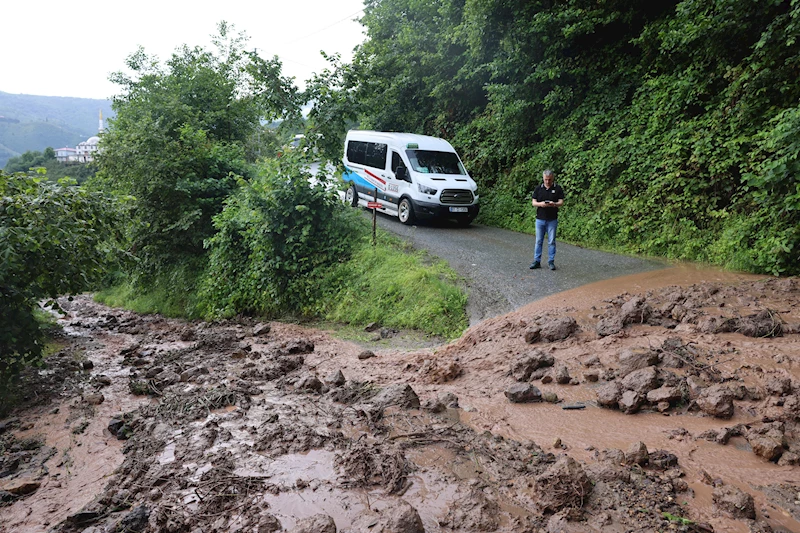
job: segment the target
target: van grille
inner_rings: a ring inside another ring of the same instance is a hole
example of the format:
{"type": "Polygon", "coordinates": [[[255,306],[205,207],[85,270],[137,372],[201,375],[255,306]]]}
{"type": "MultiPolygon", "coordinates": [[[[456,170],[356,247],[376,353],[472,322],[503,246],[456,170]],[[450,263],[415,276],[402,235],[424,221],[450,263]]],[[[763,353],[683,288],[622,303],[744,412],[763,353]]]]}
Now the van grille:
{"type": "Polygon", "coordinates": [[[442,204],[471,204],[474,198],[472,193],[469,189],[464,190],[460,189],[444,189],[439,197],[442,204]]]}

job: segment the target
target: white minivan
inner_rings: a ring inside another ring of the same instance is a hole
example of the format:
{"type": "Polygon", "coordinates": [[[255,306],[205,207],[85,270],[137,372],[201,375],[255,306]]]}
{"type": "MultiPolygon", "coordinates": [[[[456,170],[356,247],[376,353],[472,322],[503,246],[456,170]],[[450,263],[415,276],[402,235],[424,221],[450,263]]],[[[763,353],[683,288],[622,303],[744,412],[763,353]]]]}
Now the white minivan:
{"type": "Polygon", "coordinates": [[[342,176],[348,187],[345,196],[346,202],[353,207],[374,201],[377,189],[377,201],[380,205],[379,211],[398,217],[403,224],[411,224],[417,219],[440,217],[452,219],[463,225],[467,225],[477,216],[479,209],[479,198],[476,184],[469,175],[453,147],[443,139],[417,134],[351,130],[346,135],[343,161],[345,169],[342,176]]]}

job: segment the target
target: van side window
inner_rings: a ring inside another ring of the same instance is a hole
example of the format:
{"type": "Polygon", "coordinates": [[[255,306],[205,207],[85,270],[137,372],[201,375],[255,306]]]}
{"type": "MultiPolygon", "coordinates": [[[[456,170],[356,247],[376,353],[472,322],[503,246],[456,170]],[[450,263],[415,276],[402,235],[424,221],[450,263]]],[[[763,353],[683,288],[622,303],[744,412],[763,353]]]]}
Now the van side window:
{"type": "Polygon", "coordinates": [[[375,143],[360,141],[349,141],[347,148],[347,158],[351,163],[364,165],[383,170],[386,166],[386,160],[388,149],[388,145],[381,143],[375,143]]]}
{"type": "Polygon", "coordinates": [[[396,172],[398,167],[405,167],[405,165],[401,157],[398,153],[393,151],[392,154],[391,170],[392,172],[396,172]]]}

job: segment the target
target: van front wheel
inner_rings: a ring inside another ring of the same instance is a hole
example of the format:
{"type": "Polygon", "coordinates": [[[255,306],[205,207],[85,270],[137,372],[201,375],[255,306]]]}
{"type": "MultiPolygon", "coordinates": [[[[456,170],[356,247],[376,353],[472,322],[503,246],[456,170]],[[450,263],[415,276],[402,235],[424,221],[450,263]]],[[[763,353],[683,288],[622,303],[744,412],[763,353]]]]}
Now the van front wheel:
{"type": "Polygon", "coordinates": [[[412,224],[415,218],[414,215],[413,206],[411,202],[408,198],[403,198],[400,203],[398,207],[398,217],[401,223],[408,225],[412,224]]]}
{"type": "Polygon", "coordinates": [[[346,204],[352,207],[357,207],[359,198],[356,188],[354,184],[350,184],[350,185],[346,192],[345,199],[346,204]]]}

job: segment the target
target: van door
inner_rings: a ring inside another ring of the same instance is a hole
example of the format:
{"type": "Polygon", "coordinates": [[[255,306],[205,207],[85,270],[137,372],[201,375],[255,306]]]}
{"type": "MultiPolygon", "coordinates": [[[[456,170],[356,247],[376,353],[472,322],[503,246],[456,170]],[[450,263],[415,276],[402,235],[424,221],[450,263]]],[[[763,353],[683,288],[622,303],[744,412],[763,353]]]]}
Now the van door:
{"type": "Polygon", "coordinates": [[[399,202],[399,198],[403,196],[403,194],[410,193],[411,181],[411,177],[408,168],[400,154],[396,151],[392,150],[391,161],[390,174],[392,177],[392,184],[397,187],[396,194],[398,204],[399,202]],[[401,176],[405,175],[405,179],[398,179],[398,169],[403,169],[401,176]]]}

